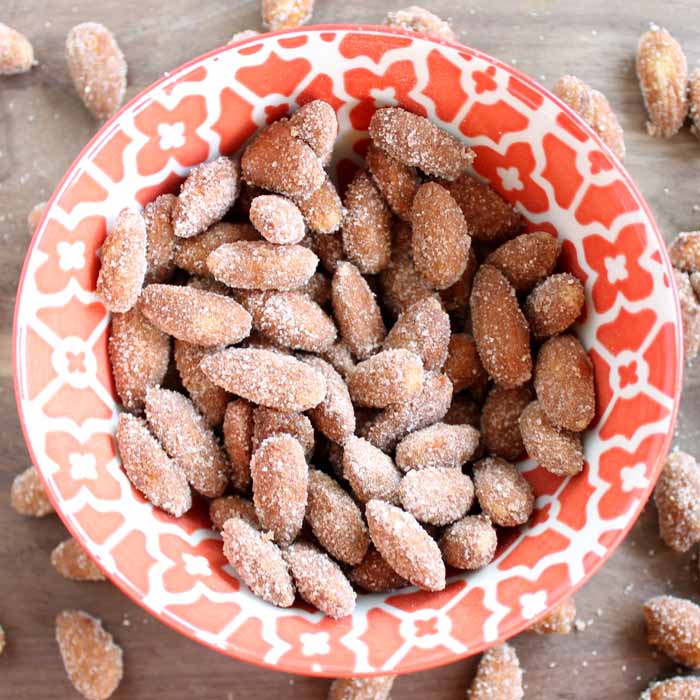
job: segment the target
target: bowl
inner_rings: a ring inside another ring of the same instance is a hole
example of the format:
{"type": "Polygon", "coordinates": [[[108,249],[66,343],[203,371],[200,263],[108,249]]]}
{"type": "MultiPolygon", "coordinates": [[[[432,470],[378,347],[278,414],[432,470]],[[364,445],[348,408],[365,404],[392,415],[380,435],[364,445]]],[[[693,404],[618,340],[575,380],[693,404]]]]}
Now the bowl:
{"type": "Polygon", "coordinates": [[[30,246],[20,280],[14,323],[14,364],[17,404],[26,442],[51,499],[69,530],[118,587],[160,620],[201,643],[236,658],[288,672],[326,676],[413,672],[454,661],[520,632],[591,577],[624,538],[650,494],[668,449],[678,406],[682,369],[681,316],[663,239],[644,200],[622,165],[579,118],[540,85],[510,66],[470,48],[379,27],[319,26],[254,37],[211,52],[167,74],[128,104],[98,132],[69,169],[52,198],[30,246]],[[132,488],[121,469],[114,438],[118,410],[107,355],[109,316],[94,294],[98,266],[97,251],[120,208],[143,205],[162,192],[175,191],[190,168],[201,161],[234,152],[260,126],[313,98],[328,100],[338,112],[341,134],[334,169],[341,180],[359,163],[373,109],[395,103],[422,114],[470,144],[476,152],[475,170],[524,213],[529,230],[549,230],[563,239],[563,262],[586,285],[587,313],[577,330],[594,363],[598,396],[596,421],[585,437],[586,468],[574,478],[557,478],[528,460],[519,465],[538,495],[532,521],[500,543],[497,559],[481,571],[451,576],[444,592],[430,593],[409,589],[387,594],[361,595],[354,615],[336,622],[304,606],[279,610],[255,598],[236,578],[201,506],[177,520],[151,507],[132,488]]]}

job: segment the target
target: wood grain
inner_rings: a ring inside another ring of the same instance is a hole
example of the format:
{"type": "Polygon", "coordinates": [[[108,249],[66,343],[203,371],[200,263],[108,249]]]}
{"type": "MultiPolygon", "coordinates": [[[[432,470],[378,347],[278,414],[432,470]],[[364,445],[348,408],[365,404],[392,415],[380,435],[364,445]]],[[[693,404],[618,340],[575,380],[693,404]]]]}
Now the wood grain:
{"type": "MultiPolygon", "coordinates": [[[[33,42],[39,64],[29,75],[1,79],[0,93],[0,442],[3,446],[0,475],[0,621],[8,634],[8,646],[0,661],[0,699],[54,700],[76,697],[63,672],[53,636],[53,617],[63,608],[79,606],[101,617],[125,649],[126,676],[114,699],[154,699],[261,700],[272,697],[292,697],[304,700],[325,698],[328,681],[282,675],[233,661],[190,642],[147,615],[109,584],[78,584],[62,580],[49,566],[49,552],[66,535],[56,517],[33,522],[10,511],[7,496],[12,477],[27,465],[28,458],[17,420],[12,389],[10,336],[15,289],[27,245],[26,214],[38,200],[46,199],[96,126],[71,89],[63,56],[63,41],[69,28],[82,20],[102,21],[115,32],[129,63],[129,97],[188,58],[226,42],[233,32],[260,25],[257,2],[233,0],[186,0],[130,2],[123,0],[4,0],[2,21],[26,33],[33,42]]],[[[512,63],[550,87],[563,72],[572,72],[606,93],[625,127],[628,152],[627,164],[669,240],[677,231],[697,228],[700,218],[699,142],[687,131],[668,141],[654,140],[644,132],[644,113],[632,66],[637,39],[651,19],[668,27],[685,47],[691,67],[700,60],[700,4],[691,1],[659,3],[653,0],[625,3],[602,0],[555,2],[548,0],[483,0],[461,3],[433,0],[428,8],[451,20],[462,41],[512,63]]],[[[649,506],[634,530],[603,570],[577,596],[580,619],[593,621],[584,631],[562,638],[524,634],[514,641],[526,672],[526,697],[550,700],[594,697],[615,700],[636,698],[649,681],[675,669],[665,658],[655,657],[644,641],[640,604],[651,595],[668,591],[698,599],[697,562],[689,555],[677,556],[658,540],[653,507],[649,506]]],[[[473,671],[472,660],[397,680],[393,698],[449,700],[461,698],[473,671]]],[[[385,11],[403,6],[399,0],[382,3],[317,0],[314,22],[380,22],[385,11]]],[[[687,371],[684,403],[675,443],[685,450],[700,452],[700,374],[696,368],[687,371]]]]}

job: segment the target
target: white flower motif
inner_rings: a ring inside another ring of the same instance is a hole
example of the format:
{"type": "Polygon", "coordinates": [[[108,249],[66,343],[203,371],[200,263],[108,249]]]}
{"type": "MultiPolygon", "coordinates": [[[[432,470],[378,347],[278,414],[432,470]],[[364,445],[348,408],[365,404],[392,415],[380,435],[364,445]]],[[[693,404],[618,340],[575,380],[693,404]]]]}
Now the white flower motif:
{"type": "Polygon", "coordinates": [[[625,492],[629,492],[636,489],[646,488],[649,484],[649,480],[645,475],[646,467],[643,463],[639,463],[631,467],[625,467],[621,470],[620,474],[622,481],[622,490],[625,492]]]}
{"type": "Polygon", "coordinates": [[[374,88],[370,90],[370,94],[377,105],[386,106],[393,106],[397,105],[397,102],[395,94],[395,89],[392,87],[387,87],[382,89],[378,88],[374,88]]]}
{"type": "Polygon", "coordinates": [[[197,556],[183,553],[182,558],[185,564],[185,571],[191,576],[211,576],[211,571],[208,560],[202,556],[197,556]]]}
{"type": "Polygon", "coordinates": [[[496,170],[497,176],[501,179],[503,187],[506,191],[519,191],[525,189],[520,177],[518,169],[515,167],[504,168],[498,167],[496,170]]]}
{"type": "Polygon", "coordinates": [[[606,257],[604,260],[608,281],[610,284],[614,284],[619,281],[623,281],[627,279],[628,275],[628,271],[626,265],[626,258],[623,253],[613,257],[606,257]]]}
{"type": "Polygon", "coordinates": [[[185,143],[185,126],[184,122],[177,122],[173,124],[163,123],[158,125],[157,129],[160,137],[159,145],[160,149],[165,151],[170,149],[182,147],[185,143]]]}
{"type": "Polygon", "coordinates": [[[300,635],[300,639],[302,646],[302,653],[304,656],[327,655],[330,651],[330,647],[328,643],[330,634],[323,632],[317,633],[303,633],[300,635]]]}
{"type": "Polygon", "coordinates": [[[57,251],[59,255],[59,267],[64,271],[68,271],[72,269],[82,269],[85,264],[85,243],[81,241],[70,243],[64,241],[60,241],[57,246],[57,251]]]}
{"type": "Polygon", "coordinates": [[[98,476],[96,468],[96,459],[94,454],[90,453],[79,453],[75,452],[68,455],[68,459],[71,466],[70,471],[71,478],[75,480],[96,480],[98,476]]]}
{"type": "Polygon", "coordinates": [[[547,592],[543,590],[530,594],[524,594],[520,597],[520,601],[523,617],[527,620],[532,619],[544,611],[547,605],[547,592]]]}

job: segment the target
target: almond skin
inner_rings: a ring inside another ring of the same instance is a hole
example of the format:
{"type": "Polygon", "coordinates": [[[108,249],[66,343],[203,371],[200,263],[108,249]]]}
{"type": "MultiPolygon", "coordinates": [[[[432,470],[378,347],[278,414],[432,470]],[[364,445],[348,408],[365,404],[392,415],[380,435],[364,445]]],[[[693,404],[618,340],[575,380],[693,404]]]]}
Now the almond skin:
{"type": "Polygon", "coordinates": [[[676,662],[691,668],[700,668],[700,607],[688,600],[668,595],[662,595],[648,600],[644,605],[644,616],[646,623],[648,640],[649,644],[657,647],[676,662]]]}

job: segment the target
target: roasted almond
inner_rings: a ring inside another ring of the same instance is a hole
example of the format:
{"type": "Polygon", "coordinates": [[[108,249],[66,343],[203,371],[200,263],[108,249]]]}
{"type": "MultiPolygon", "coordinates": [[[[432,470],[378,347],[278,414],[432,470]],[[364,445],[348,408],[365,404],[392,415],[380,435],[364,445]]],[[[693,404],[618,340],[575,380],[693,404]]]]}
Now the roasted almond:
{"type": "Polygon", "coordinates": [[[300,26],[307,22],[311,15],[313,8],[313,0],[262,0],[262,17],[263,25],[273,31],[292,28],[300,26]]]}
{"type": "Polygon", "coordinates": [[[105,577],[95,563],[85,552],[79,543],[71,537],[57,545],[52,551],[50,558],[52,565],[60,575],[67,579],[77,581],[104,581],[105,577]]]}
{"type": "Polygon", "coordinates": [[[401,479],[401,473],[396,467],[391,457],[364,439],[353,435],[348,438],[344,445],[342,460],[342,475],[350,484],[358,500],[363,503],[375,499],[398,504],[398,491],[401,479]]]}
{"type": "Polygon", "coordinates": [[[349,571],[348,576],[352,583],[368,592],[375,593],[385,592],[407,586],[408,582],[396,573],[371,544],[363,560],[349,571]]]}
{"type": "Polygon", "coordinates": [[[338,121],[333,107],[327,102],[317,99],[303,105],[290,117],[289,121],[292,136],[300,139],[310,147],[325,166],[329,164],[338,131],[338,121]]]}
{"type": "Polygon", "coordinates": [[[373,179],[393,213],[405,221],[409,220],[411,207],[415,194],[420,184],[420,180],[416,169],[405,164],[378,148],[374,144],[370,144],[366,154],[366,162],[373,179]]]}
{"type": "Polygon", "coordinates": [[[700,700],[700,678],[696,677],[679,677],[652,683],[646,691],[641,695],[641,700],[700,700]]]}
{"type": "Polygon", "coordinates": [[[222,429],[224,446],[228,456],[231,468],[231,483],[236,490],[245,493],[249,488],[251,481],[250,464],[254,426],[253,417],[254,406],[244,399],[235,399],[226,405],[222,429]]]}
{"type": "Polygon", "coordinates": [[[54,512],[54,509],[35,468],[31,465],[14,478],[10,490],[10,505],[18,514],[35,517],[43,517],[54,512]]]}
{"type": "Polygon", "coordinates": [[[176,197],[171,194],[163,194],[145,206],[143,214],[146,228],[147,246],[147,266],[146,281],[151,282],[163,282],[168,280],[173,274],[175,267],[174,258],[178,240],[174,233],[172,222],[172,213],[177,201],[176,197]]]}
{"type": "Polygon", "coordinates": [[[581,314],[585,301],[585,293],[582,283],[575,277],[567,272],[549,276],[535,287],[526,299],[523,310],[535,339],[546,338],[563,332],[569,328],[581,314]]]}
{"type": "Polygon", "coordinates": [[[490,453],[508,460],[513,461],[517,459],[522,455],[524,448],[519,421],[522,411],[533,398],[534,394],[529,384],[511,389],[506,389],[496,386],[491,389],[482,408],[480,423],[484,444],[486,448],[490,453]]]}
{"type": "Polygon", "coordinates": [[[474,339],[471,335],[464,333],[454,333],[450,335],[447,357],[443,367],[445,373],[453,384],[453,391],[457,393],[467,388],[483,386],[488,380],[488,376],[481,363],[474,339]]]}
{"type": "Polygon", "coordinates": [[[694,231],[692,232],[680,232],[668,247],[669,256],[674,267],[685,272],[691,273],[700,271],[700,231],[694,231]]]}
{"type": "Polygon", "coordinates": [[[690,668],[700,668],[700,607],[688,600],[668,595],[663,595],[652,598],[645,603],[643,608],[647,631],[647,637],[649,644],[657,647],[674,661],[690,668]]]}
{"type": "Polygon", "coordinates": [[[488,516],[481,514],[468,516],[454,523],[447,528],[441,538],[439,543],[445,562],[449,565],[462,570],[473,570],[481,568],[491,562],[494,558],[497,546],[497,533],[488,516]]]}
{"type": "Polygon", "coordinates": [[[396,447],[396,465],[405,472],[429,468],[452,468],[459,470],[475,453],[479,444],[479,431],[468,425],[450,425],[443,423],[436,423],[428,427],[413,432],[402,440],[396,447]]]}
{"type": "Polygon", "coordinates": [[[522,700],[524,696],[522,677],[523,675],[518,657],[513,647],[506,643],[502,643],[487,650],[480,659],[475,676],[467,694],[468,700],[522,700]]]}
{"type": "Polygon", "coordinates": [[[180,268],[185,270],[191,274],[205,277],[213,275],[207,265],[207,260],[210,254],[220,246],[227,243],[233,243],[239,241],[252,241],[260,238],[252,226],[246,223],[238,223],[220,222],[213,225],[204,232],[190,238],[180,239],[174,259],[175,264],[180,268]]]}
{"type": "Polygon", "coordinates": [[[34,53],[32,45],[24,35],[8,26],[0,22],[0,75],[13,75],[23,73],[29,71],[34,63],[34,53]]]}
{"type": "Polygon", "coordinates": [[[394,680],[395,676],[378,676],[370,678],[342,679],[334,680],[330,687],[327,700],[389,700],[390,693],[394,680]]]}
{"type": "Polygon", "coordinates": [[[464,517],[471,507],[474,499],[474,489],[471,479],[459,469],[444,467],[428,467],[418,470],[412,470],[403,477],[399,490],[399,497],[402,507],[420,522],[440,527],[451,524],[464,517]]]}
{"type": "Polygon", "coordinates": [[[367,359],[357,365],[348,381],[348,389],[355,404],[377,408],[383,408],[389,405],[411,400],[421,391],[423,379],[423,366],[419,356],[405,349],[385,350],[367,359]]]}
{"type": "Polygon", "coordinates": [[[341,201],[336,188],[327,176],[319,188],[305,198],[296,198],[295,202],[303,216],[308,228],[313,232],[321,234],[328,234],[336,232],[340,226],[343,214],[341,201]]]}
{"type": "Polygon", "coordinates": [[[700,304],[692,286],[688,273],[679,270],[674,268],[673,273],[678,292],[683,330],[683,338],[685,358],[687,362],[692,361],[697,355],[700,348],[700,304]]]}
{"type": "Polygon", "coordinates": [[[301,211],[289,200],[278,195],[269,194],[255,197],[251,203],[249,213],[250,221],[265,239],[275,244],[294,244],[302,240],[305,234],[305,225],[301,211]]]}
{"type": "Polygon", "coordinates": [[[505,527],[512,527],[523,524],[530,518],[534,507],[534,495],[531,486],[514,465],[498,457],[489,457],[477,463],[474,467],[474,484],[477,499],[484,513],[488,515],[495,524],[505,527]]]}
{"type": "Polygon", "coordinates": [[[456,41],[455,33],[447,22],[441,19],[436,15],[420,7],[414,5],[403,9],[388,13],[384,21],[385,26],[395,27],[406,30],[410,30],[424,34],[437,39],[452,42],[456,41]]]}
{"type": "Polygon", "coordinates": [[[311,456],[314,450],[314,429],[308,417],[301,413],[281,411],[261,406],[256,406],[253,411],[253,422],[252,449],[254,453],[265,440],[273,435],[286,434],[296,439],[301,446],[307,459],[311,456]]]}
{"type": "Polygon", "coordinates": [[[538,634],[559,634],[564,635],[568,634],[572,631],[576,617],[576,606],[573,597],[564,600],[549,611],[534,624],[529,629],[538,634]]]}
{"type": "Polygon", "coordinates": [[[254,527],[259,528],[259,524],[254,505],[251,500],[235,495],[223,496],[212,500],[209,505],[209,517],[215,530],[222,530],[224,525],[227,520],[233,517],[238,517],[245,521],[254,527]]]}
{"type": "Polygon", "coordinates": [[[692,121],[691,129],[696,136],[700,137],[700,69],[694,69],[691,74],[689,80],[689,114],[692,121]]]}

